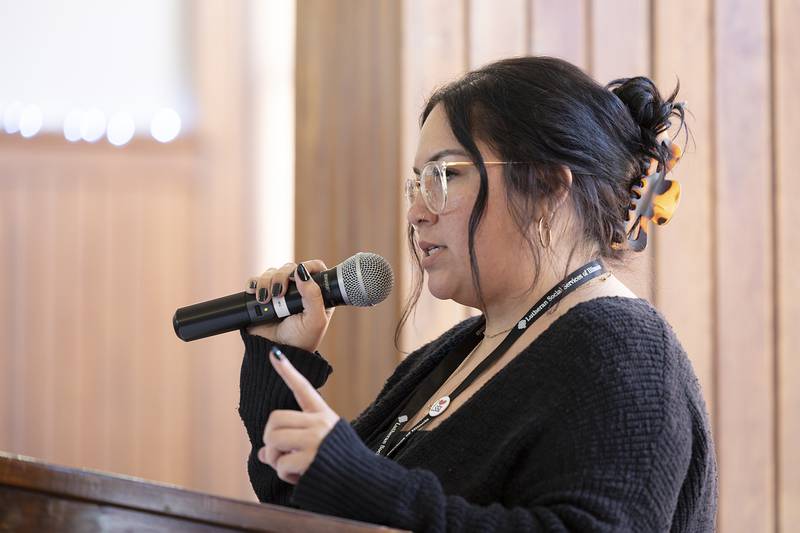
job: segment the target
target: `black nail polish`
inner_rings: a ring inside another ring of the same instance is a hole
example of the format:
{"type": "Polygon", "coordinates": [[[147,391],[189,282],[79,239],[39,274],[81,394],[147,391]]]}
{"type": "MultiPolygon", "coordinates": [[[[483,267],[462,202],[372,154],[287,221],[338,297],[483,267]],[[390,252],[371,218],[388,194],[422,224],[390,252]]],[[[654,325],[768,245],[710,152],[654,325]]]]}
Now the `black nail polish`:
{"type": "Polygon", "coordinates": [[[263,303],[266,299],[267,295],[267,289],[263,287],[259,289],[258,294],[258,301],[263,303]]]}
{"type": "Polygon", "coordinates": [[[255,280],[251,280],[249,286],[250,289],[256,289],[257,285],[257,281],[255,280]]]}
{"type": "Polygon", "coordinates": [[[277,297],[280,293],[282,289],[282,284],[280,283],[274,283],[272,287],[272,298],[277,297]]]}
{"type": "Polygon", "coordinates": [[[273,346],[271,349],[271,353],[277,360],[282,361],[283,361],[285,357],[283,353],[277,346],[273,346]]]}
{"type": "Polygon", "coordinates": [[[304,265],[302,263],[298,266],[297,270],[300,277],[302,281],[308,281],[310,278],[310,276],[304,265]]]}

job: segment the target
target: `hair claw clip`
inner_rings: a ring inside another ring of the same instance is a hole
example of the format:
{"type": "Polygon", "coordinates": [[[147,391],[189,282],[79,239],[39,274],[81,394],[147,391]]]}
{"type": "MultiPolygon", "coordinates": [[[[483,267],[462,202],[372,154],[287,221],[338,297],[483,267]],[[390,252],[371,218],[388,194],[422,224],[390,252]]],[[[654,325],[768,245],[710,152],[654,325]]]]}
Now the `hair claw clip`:
{"type": "Polygon", "coordinates": [[[631,188],[631,203],[627,218],[630,224],[627,233],[628,246],[633,250],[638,252],[644,250],[647,244],[647,238],[650,222],[660,225],[665,225],[670,221],[680,201],[681,187],[678,181],[666,178],[666,174],[672,170],[680,159],[682,154],[681,147],[667,139],[661,141],[671,153],[671,157],[666,164],[666,168],[659,169],[657,160],[652,158],[647,170],[656,169],[642,177],[638,184],[631,188]]]}

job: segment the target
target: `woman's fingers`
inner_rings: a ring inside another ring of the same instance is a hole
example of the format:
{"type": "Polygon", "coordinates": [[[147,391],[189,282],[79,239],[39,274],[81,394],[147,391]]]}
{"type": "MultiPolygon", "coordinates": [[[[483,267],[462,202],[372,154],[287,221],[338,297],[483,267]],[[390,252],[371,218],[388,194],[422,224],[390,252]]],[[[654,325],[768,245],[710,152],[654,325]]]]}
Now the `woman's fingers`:
{"type": "Polygon", "coordinates": [[[315,444],[311,440],[314,433],[308,430],[315,424],[314,416],[297,411],[283,410],[275,410],[270,416],[264,431],[264,446],[258,452],[258,459],[262,462],[269,465],[278,471],[278,464],[285,455],[306,451],[315,444]]]}
{"type": "Polygon", "coordinates": [[[315,274],[322,271],[327,270],[327,267],[323,261],[319,260],[309,260],[303,261],[303,264],[311,275],[315,274]]]}
{"type": "Polygon", "coordinates": [[[286,263],[279,269],[273,272],[268,284],[268,298],[274,298],[283,297],[286,293],[290,276],[296,267],[296,263],[286,263]]]}
{"type": "Polygon", "coordinates": [[[263,439],[266,443],[270,434],[280,429],[293,429],[304,428],[309,425],[308,417],[309,415],[301,411],[285,409],[273,411],[268,418],[263,435],[263,439]]]}
{"type": "Polygon", "coordinates": [[[302,451],[297,451],[280,455],[276,460],[274,467],[280,479],[291,484],[296,484],[308,468],[313,458],[308,452],[302,451]]]}
{"type": "Polygon", "coordinates": [[[331,410],[328,405],[304,375],[296,369],[276,345],[271,351],[271,359],[273,367],[281,377],[292,392],[298,404],[303,412],[308,413],[319,413],[331,410]]]}
{"type": "Polygon", "coordinates": [[[290,451],[283,452],[270,445],[266,445],[260,449],[258,453],[258,458],[261,462],[270,466],[275,469],[277,462],[281,455],[288,453],[294,453],[290,451]]]}
{"type": "Polygon", "coordinates": [[[295,276],[295,283],[301,296],[304,310],[303,312],[304,322],[312,326],[321,328],[325,327],[328,321],[328,317],[325,311],[325,307],[320,286],[311,279],[312,272],[309,271],[309,267],[302,263],[297,268],[295,276]]]}
{"type": "MultiPolygon", "coordinates": [[[[256,294],[256,298],[259,303],[267,303],[272,297],[284,296],[289,274],[295,270],[295,263],[286,263],[279,269],[272,268],[265,271],[260,277],[256,278],[257,282],[252,292],[256,294]]],[[[252,284],[252,277],[248,284],[248,289],[252,284]]]]}
{"type": "Polygon", "coordinates": [[[262,462],[271,466],[276,472],[281,480],[294,484],[298,482],[301,475],[308,467],[310,461],[305,452],[295,451],[284,453],[276,453],[269,451],[267,446],[259,450],[258,457],[262,462]]]}
{"type": "MultiPolygon", "coordinates": [[[[294,280],[297,264],[290,262],[277,269],[273,268],[266,270],[261,276],[248,278],[246,293],[255,294],[259,303],[265,303],[274,298],[285,296],[289,286],[289,282],[294,280]]],[[[312,275],[322,271],[327,270],[325,263],[320,260],[308,260],[303,263],[308,272],[312,275]]]]}
{"type": "Polygon", "coordinates": [[[269,437],[269,441],[265,442],[265,446],[269,449],[282,453],[289,452],[293,450],[302,450],[308,448],[309,444],[309,432],[305,429],[281,429],[271,433],[269,437]]]}
{"type": "Polygon", "coordinates": [[[257,277],[252,277],[247,280],[247,285],[246,292],[250,294],[255,294],[259,278],[257,277]]]}
{"type": "Polygon", "coordinates": [[[267,464],[274,465],[276,460],[279,455],[291,449],[287,447],[289,443],[295,443],[299,433],[305,432],[310,423],[308,415],[300,411],[290,410],[276,410],[271,413],[265,426],[262,439],[265,446],[259,450],[258,456],[261,461],[267,464]],[[276,442],[280,444],[280,448],[275,446],[276,442]],[[277,440],[275,435],[278,435],[277,440]]]}
{"type": "MultiPolygon", "coordinates": [[[[273,276],[277,269],[268,269],[256,278],[256,286],[252,289],[256,296],[257,301],[264,304],[269,298],[269,289],[270,283],[273,276]]],[[[248,285],[248,289],[252,284],[252,277],[248,285]]]]}

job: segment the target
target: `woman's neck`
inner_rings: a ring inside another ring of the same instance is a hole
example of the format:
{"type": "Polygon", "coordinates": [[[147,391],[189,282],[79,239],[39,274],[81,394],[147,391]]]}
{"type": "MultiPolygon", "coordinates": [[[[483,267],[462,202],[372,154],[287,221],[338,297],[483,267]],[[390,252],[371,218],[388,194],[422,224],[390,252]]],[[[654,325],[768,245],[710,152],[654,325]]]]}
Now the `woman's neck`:
{"type": "Polygon", "coordinates": [[[541,270],[535,287],[530,292],[528,289],[535,273],[531,270],[527,276],[523,276],[518,286],[510,287],[487,302],[484,311],[486,319],[485,333],[487,337],[492,337],[513,327],[531,307],[549,292],[557,284],[563,280],[563,276],[573,271],[590,261],[590,258],[575,258],[567,265],[565,261],[560,268],[545,267],[541,270]]]}

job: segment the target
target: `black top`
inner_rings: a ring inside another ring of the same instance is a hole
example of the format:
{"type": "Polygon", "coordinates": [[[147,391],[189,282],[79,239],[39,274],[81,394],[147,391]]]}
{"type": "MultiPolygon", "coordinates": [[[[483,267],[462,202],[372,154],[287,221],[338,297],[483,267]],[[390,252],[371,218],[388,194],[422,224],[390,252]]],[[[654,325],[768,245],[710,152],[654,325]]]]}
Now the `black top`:
{"type": "MultiPolygon", "coordinates": [[[[272,341],[241,331],[245,345],[239,410],[253,447],[247,464],[251,480],[259,500],[415,531],[697,531],[713,531],[717,500],[717,472],[706,408],[690,362],[666,320],[646,300],[604,296],[573,306],[436,428],[416,434],[390,459],[375,455],[376,442],[389,417],[419,383],[481,318],[471,317],[408,356],[389,378],[377,398],[352,424],[342,418],[321,443],[316,458],[295,487],[278,479],[274,470],[256,459],[266,421],[272,409],[299,409],[291,393],[271,367],[267,355],[272,341]]],[[[332,370],[322,356],[280,344],[292,363],[318,388],[323,385],[332,370]]]]}

